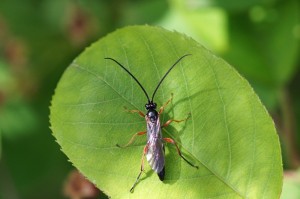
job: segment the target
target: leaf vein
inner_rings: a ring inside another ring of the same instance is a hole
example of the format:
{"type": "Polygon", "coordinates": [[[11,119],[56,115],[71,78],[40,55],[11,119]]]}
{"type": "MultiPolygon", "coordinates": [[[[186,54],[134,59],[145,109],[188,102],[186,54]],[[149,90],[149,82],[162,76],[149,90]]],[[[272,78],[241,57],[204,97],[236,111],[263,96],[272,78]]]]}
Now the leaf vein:
{"type": "Polygon", "coordinates": [[[117,94],[122,98],[128,103],[130,104],[137,109],[139,109],[135,106],[137,105],[135,105],[130,102],[122,95],[111,85],[101,77],[95,73],[83,67],[82,67],[76,63],[72,63],[71,66],[72,66],[88,73],[92,75],[98,79],[105,83],[117,94]]]}
{"type": "Polygon", "coordinates": [[[223,114],[224,120],[227,136],[228,147],[229,157],[229,163],[226,176],[226,179],[228,179],[230,174],[231,166],[232,157],[231,144],[230,134],[228,126],[227,116],[226,111],[227,113],[226,106],[226,105],[224,101],[223,96],[221,92],[220,84],[217,77],[216,72],[212,66],[210,65],[212,64],[208,64],[208,65],[211,69],[213,73],[215,81],[218,91],[219,96],[223,107],[223,114]]]}

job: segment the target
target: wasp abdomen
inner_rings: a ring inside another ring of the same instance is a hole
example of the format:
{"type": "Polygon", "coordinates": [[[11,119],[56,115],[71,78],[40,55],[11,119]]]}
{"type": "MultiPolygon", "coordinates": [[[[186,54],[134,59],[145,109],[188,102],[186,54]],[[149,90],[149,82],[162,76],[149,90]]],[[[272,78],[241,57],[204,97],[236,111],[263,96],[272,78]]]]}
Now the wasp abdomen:
{"type": "Polygon", "coordinates": [[[165,176],[165,167],[163,167],[162,172],[161,170],[158,174],[160,180],[163,181],[165,176]]]}

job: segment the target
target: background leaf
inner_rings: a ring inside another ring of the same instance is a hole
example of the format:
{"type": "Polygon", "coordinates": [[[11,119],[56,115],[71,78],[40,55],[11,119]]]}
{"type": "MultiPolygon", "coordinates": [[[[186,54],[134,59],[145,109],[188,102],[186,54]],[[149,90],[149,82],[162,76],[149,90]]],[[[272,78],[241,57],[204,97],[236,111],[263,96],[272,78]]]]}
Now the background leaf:
{"type": "Polygon", "coordinates": [[[243,13],[239,15],[234,15],[230,16],[229,32],[230,49],[224,55],[225,59],[231,64],[249,81],[256,91],[269,111],[274,112],[280,104],[280,93],[293,77],[298,66],[297,61],[297,57],[299,54],[299,33],[297,33],[297,29],[299,22],[299,10],[298,1],[292,0],[278,3],[275,7],[271,7],[264,5],[253,6],[248,13],[243,13]]]}
{"type": "Polygon", "coordinates": [[[77,57],[65,72],[58,85],[52,101],[50,120],[53,133],[65,153],[76,167],[111,198],[206,198],[210,197],[221,198],[278,198],[281,192],[282,180],[282,167],[279,143],[273,122],[250,86],[232,67],[191,39],[183,35],[158,28],[143,26],[135,26],[119,30],[96,42],[77,57]],[[124,71],[109,60],[104,60],[104,57],[111,57],[123,64],[139,79],[149,93],[153,91],[157,83],[166,71],[178,58],[190,52],[192,56],[186,57],[166,78],[158,92],[155,100],[159,106],[169,99],[171,93],[175,93],[173,101],[161,117],[162,121],[172,118],[184,118],[191,112],[191,119],[185,123],[173,124],[164,130],[164,136],[173,138],[178,142],[183,153],[199,166],[198,170],[189,166],[177,156],[173,146],[166,147],[166,180],[162,183],[146,164],[146,172],[132,195],[129,190],[139,171],[141,154],[146,141],[145,138],[140,138],[130,147],[123,149],[115,147],[116,143],[125,144],[135,132],[145,130],[145,120],[136,115],[125,112],[123,107],[144,110],[145,97],[136,83],[124,71]]]}

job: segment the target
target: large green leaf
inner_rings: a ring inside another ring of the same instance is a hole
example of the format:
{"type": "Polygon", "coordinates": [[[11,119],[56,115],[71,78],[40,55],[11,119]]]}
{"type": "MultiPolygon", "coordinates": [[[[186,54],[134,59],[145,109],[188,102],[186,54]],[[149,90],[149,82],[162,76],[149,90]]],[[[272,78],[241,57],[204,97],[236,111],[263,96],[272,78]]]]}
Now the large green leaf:
{"type": "Polygon", "coordinates": [[[282,184],[282,168],[279,141],[272,120],[249,84],[228,64],[186,36],[159,28],[146,26],[134,26],[119,30],[96,42],[75,59],[65,72],[58,85],[52,102],[50,119],[53,133],[64,152],[75,166],[104,192],[113,198],[279,198],[282,184]],[[151,95],[161,77],[178,58],[187,53],[193,54],[185,58],[173,69],[162,84],[155,98],[155,102],[160,106],[168,100],[173,92],[174,98],[161,117],[162,122],[170,118],[183,119],[191,112],[191,118],[184,123],[173,124],[163,130],[164,137],[174,137],[182,151],[190,160],[198,165],[199,169],[193,168],[180,159],[172,145],[166,146],[166,172],[165,181],[161,182],[146,162],[146,170],[133,193],[128,192],[139,172],[143,148],[146,142],[146,137],[139,137],[133,145],[124,149],[116,147],[117,143],[126,145],[133,133],[145,130],[146,126],[144,119],[135,114],[124,111],[124,106],[130,109],[138,109],[144,111],[144,106],[147,101],[142,91],[132,78],[113,62],[103,58],[111,57],[123,64],[137,77],[151,95]]]}

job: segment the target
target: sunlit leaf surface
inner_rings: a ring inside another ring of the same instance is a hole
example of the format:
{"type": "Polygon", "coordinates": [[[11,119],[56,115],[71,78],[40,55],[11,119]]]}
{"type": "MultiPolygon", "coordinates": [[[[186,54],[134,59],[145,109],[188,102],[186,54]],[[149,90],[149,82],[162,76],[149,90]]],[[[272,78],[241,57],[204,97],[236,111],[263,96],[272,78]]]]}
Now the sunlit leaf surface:
{"type": "Polygon", "coordinates": [[[110,197],[115,198],[279,198],[282,184],[282,168],[279,141],[273,122],[258,98],[246,80],[237,73],[231,66],[191,39],[183,35],[158,28],[146,26],[135,26],[119,30],[94,43],[75,59],[66,70],[57,87],[52,102],[50,119],[53,133],[65,154],[78,169],[110,197]],[[183,119],[191,112],[191,118],[184,123],[172,124],[163,130],[164,137],[174,138],[185,156],[199,166],[198,170],[190,166],[180,159],[172,145],[166,144],[166,172],[165,181],[161,182],[146,162],[146,169],[134,192],[130,194],[129,190],[139,173],[143,148],[146,142],[146,137],[139,137],[132,146],[124,149],[118,148],[116,144],[126,144],[134,133],[146,130],[145,120],[137,115],[126,112],[123,108],[144,110],[144,106],[147,101],[142,91],[132,78],[113,62],[103,58],[111,57],[117,60],[128,68],[144,86],[150,96],[160,79],[172,64],[181,56],[189,53],[193,55],[185,58],[172,70],[160,87],[154,100],[160,106],[168,100],[173,92],[174,98],[161,117],[162,123],[170,118],[183,119]]]}

